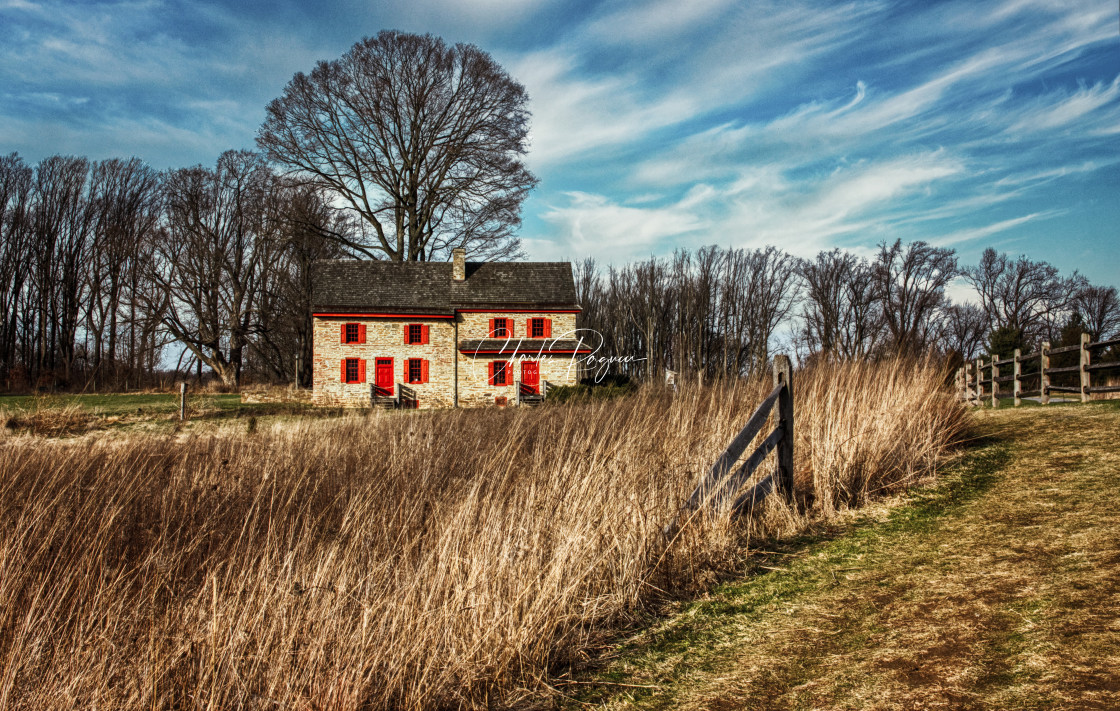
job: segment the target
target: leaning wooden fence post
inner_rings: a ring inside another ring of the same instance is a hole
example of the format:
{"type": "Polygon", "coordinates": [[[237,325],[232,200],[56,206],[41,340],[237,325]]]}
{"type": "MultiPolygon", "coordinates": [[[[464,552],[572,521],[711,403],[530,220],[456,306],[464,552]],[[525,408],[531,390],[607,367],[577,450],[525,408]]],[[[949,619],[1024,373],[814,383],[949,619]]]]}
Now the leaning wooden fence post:
{"type": "Polygon", "coordinates": [[[792,384],[792,366],[788,356],[780,355],[775,357],[773,372],[774,386],[784,385],[777,401],[778,426],[782,429],[781,439],[777,447],[776,467],[775,472],[778,485],[787,501],[792,502],[794,490],[794,467],[793,463],[794,447],[794,414],[792,384]]]}
{"type": "Polygon", "coordinates": [[[1090,353],[1088,347],[1090,341],[1090,337],[1088,333],[1082,333],[1080,343],[1080,364],[1079,368],[1081,397],[1081,402],[1086,404],[1090,399],[1090,374],[1088,367],[1090,364],[1090,353]]]}
{"type": "Polygon", "coordinates": [[[180,409],[179,413],[181,422],[185,420],[186,402],[186,382],[180,382],[180,409]]]}
{"type": "Polygon", "coordinates": [[[992,408],[999,408],[999,385],[997,381],[1000,372],[997,363],[1000,357],[996,354],[991,354],[991,383],[992,387],[991,396],[991,404],[992,408]]]}
{"type": "Polygon", "coordinates": [[[1021,394],[1022,390],[1021,381],[1021,349],[1015,348],[1013,356],[1013,405],[1018,408],[1021,404],[1021,394]]]}
{"type": "Polygon", "coordinates": [[[1050,353],[1051,345],[1048,341],[1042,343],[1040,351],[1040,403],[1043,405],[1048,405],[1050,400],[1049,394],[1050,382],[1050,378],[1047,371],[1050,367],[1050,353]]]}

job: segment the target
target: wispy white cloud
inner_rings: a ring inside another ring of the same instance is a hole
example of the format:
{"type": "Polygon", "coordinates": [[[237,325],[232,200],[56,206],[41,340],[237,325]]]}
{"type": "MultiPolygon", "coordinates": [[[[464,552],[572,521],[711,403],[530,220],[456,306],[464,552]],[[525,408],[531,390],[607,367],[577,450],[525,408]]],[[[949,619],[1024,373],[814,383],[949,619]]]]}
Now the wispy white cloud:
{"type": "Polygon", "coordinates": [[[977,227],[960,230],[934,238],[930,241],[933,245],[943,247],[957,245],[964,242],[986,239],[994,235],[1033,221],[1054,218],[1066,214],[1065,210],[1051,210],[1043,212],[1036,212],[977,227]]]}
{"type": "Polygon", "coordinates": [[[528,245],[535,253],[553,257],[584,255],[593,255],[605,261],[627,261],[629,257],[646,252],[661,252],[664,248],[660,241],[667,238],[677,238],[706,227],[705,222],[690,210],[690,202],[658,208],[640,208],[618,204],[603,196],[577,192],[564,194],[566,204],[551,206],[542,217],[555,228],[555,237],[550,240],[530,241],[528,245]]]}
{"type": "Polygon", "coordinates": [[[1117,100],[1120,95],[1120,74],[1109,84],[1099,82],[1090,86],[1082,86],[1076,91],[1071,93],[1064,91],[1052,92],[1039,98],[1026,107],[1018,121],[1009,127],[1008,131],[1015,134],[1032,133],[1067,127],[1087,115],[1111,104],[1112,111],[1109,117],[1114,119],[1120,115],[1120,104],[1117,100]]]}

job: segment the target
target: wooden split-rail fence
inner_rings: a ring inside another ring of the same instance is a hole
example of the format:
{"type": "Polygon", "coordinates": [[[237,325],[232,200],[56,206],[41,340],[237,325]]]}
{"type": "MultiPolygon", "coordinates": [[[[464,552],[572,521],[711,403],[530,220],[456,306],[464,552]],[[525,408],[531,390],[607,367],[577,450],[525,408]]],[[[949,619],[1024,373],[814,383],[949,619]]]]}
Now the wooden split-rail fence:
{"type": "Polygon", "coordinates": [[[963,401],[980,407],[988,398],[992,407],[998,407],[1002,399],[1010,395],[1014,406],[1020,406],[1023,398],[1037,396],[1042,405],[1048,404],[1052,394],[1063,393],[1079,395],[1081,402],[1088,402],[1094,394],[1120,392],[1120,385],[1092,385],[1093,377],[1107,372],[1120,370],[1120,361],[1093,362],[1093,353],[1120,344],[1120,338],[1091,342],[1090,335],[1082,332],[1079,345],[1051,348],[1049,342],[1044,342],[1039,351],[1023,355],[1017,348],[1011,358],[1002,359],[995,354],[986,362],[981,358],[957,370],[956,377],[957,396],[963,401]],[[1079,354],[1078,365],[1051,368],[1051,356],[1075,352],[1079,354]],[[1052,375],[1077,374],[1077,386],[1052,384],[1052,375]],[[1029,390],[1024,390],[1024,381],[1034,386],[1029,390]],[[1000,375],[1008,365],[1011,370],[1010,374],[1000,375]],[[1024,366],[1030,366],[1031,370],[1024,373],[1024,366]],[[1037,362],[1037,370],[1032,369],[1037,362]]]}
{"type": "Polygon", "coordinates": [[[703,477],[682,508],[681,512],[665,529],[665,534],[672,536],[678,530],[681,519],[700,510],[718,511],[729,504],[733,516],[738,517],[750,514],[768,495],[777,490],[789,501],[793,500],[794,417],[791,361],[786,355],[775,356],[773,371],[773,389],[757,408],[743,427],[703,477]],[[743,488],[769,453],[777,449],[775,470],[744,491],[743,488]],[[745,451],[766,424],[772,410],[776,411],[775,426],[736,468],[745,451]]]}

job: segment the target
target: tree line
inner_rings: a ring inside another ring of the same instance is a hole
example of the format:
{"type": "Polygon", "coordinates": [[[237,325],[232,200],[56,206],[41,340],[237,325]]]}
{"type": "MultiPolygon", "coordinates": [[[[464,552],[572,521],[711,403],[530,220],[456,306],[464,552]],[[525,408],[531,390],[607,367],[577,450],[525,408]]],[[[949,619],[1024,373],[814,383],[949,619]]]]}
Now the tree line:
{"type": "MultiPolygon", "coordinates": [[[[29,166],[16,154],[0,157],[0,381],[6,390],[110,390],[157,385],[162,379],[214,377],[231,388],[245,380],[311,383],[311,298],[315,260],[369,255],[350,247],[361,242],[361,227],[321,186],[280,175],[260,153],[228,150],[212,167],[199,166],[158,172],[137,158],[99,161],[56,155],[29,166]]],[[[728,249],[711,246],[603,270],[590,258],[574,265],[582,326],[602,334],[604,354],[630,355],[640,359],[617,366],[630,377],[658,377],[666,369],[712,377],[762,373],[777,343],[804,362],[935,353],[961,362],[985,352],[1009,355],[1015,347],[1030,350],[1046,339],[1057,345],[1086,331],[1097,341],[1120,332],[1120,301],[1115,287],[1092,285],[1080,274],[1063,275],[1048,263],[986,250],[976,266],[961,265],[953,249],[898,241],[882,244],[870,260],[836,248],[802,260],[776,248],[728,249]],[[952,303],[945,290],[959,278],[975,289],[975,303],[952,303]]]]}
{"type": "Polygon", "coordinates": [[[212,371],[227,386],[238,386],[246,372],[267,380],[292,380],[299,366],[303,383],[310,382],[310,315],[311,265],[315,260],[348,254],[333,235],[350,233],[350,227],[318,188],[281,177],[256,152],[224,152],[213,168],[200,166],[159,172],[137,158],[91,161],[83,157],[53,156],[29,166],[16,154],[0,157],[0,381],[8,391],[32,389],[102,390],[153,386],[169,369],[175,377],[212,371]]]}
{"type": "Polygon", "coordinates": [[[1075,340],[1085,330],[1095,341],[1120,333],[1120,301],[1115,287],[1091,285],[1081,274],[1063,275],[1049,263],[986,249],[977,265],[961,265],[954,250],[917,241],[908,244],[883,242],[870,260],[840,249],[824,251],[809,259],[799,259],[772,246],[759,249],[727,249],[711,246],[603,270],[589,257],[575,266],[576,287],[583,309],[579,325],[601,334],[603,354],[632,355],[636,360],[618,365],[623,375],[640,378],[659,377],[666,370],[715,377],[759,374],[765,370],[775,344],[792,351],[801,362],[862,359],[933,354],[957,364],[987,352],[1009,357],[1016,347],[1028,351],[1047,339],[1056,345],[1075,340]],[[975,303],[953,303],[946,290],[961,278],[976,291],[975,303]]]}

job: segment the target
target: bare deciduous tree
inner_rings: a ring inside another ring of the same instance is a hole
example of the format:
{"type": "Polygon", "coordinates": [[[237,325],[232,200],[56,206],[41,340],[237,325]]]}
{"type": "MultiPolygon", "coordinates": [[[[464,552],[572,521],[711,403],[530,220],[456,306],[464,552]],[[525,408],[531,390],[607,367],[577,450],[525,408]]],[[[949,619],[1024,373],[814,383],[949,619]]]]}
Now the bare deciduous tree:
{"type": "Polygon", "coordinates": [[[264,280],[257,303],[259,328],[250,340],[254,362],[260,372],[271,380],[288,381],[296,371],[298,358],[298,384],[310,384],[313,354],[311,303],[314,276],[313,265],[316,260],[345,257],[343,249],[330,235],[351,235],[351,227],[339,212],[331,209],[321,189],[309,185],[278,181],[269,203],[270,219],[273,224],[265,238],[273,241],[273,264],[264,274],[264,280]]]}
{"type": "Polygon", "coordinates": [[[271,267],[275,242],[268,237],[268,200],[274,185],[273,176],[259,155],[244,151],[229,151],[221,155],[214,170],[200,166],[175,171],[166,180],[168,238],[162,241],[155,276],[166,298],[163,321],[168,330],[202,362],[209,366],[229,387],[240,384],[244,352],[251,335],[259,329],[258,304],[267,269],[271,267]]]}
{"type": "Polygon", "coordinates": [[[113,159],[93,164],[91,174],[90,201],[93,212],[94,232],[87,273],[89,295],[85,305],[85,327],[88,339],[92,340],[90,357],[93,378],[116,382],[118,374],[118,350],[122,324],[132,329],[131,320],[137,317],[129,277],[136,270],[133,265],[151,252],[147,245],[155,235],[161,215],[160,175],[137,158],[127,160],[113,159]]]}
{"type": "Polygon", "coordinates": [[[915,355],[925,350],[935,339],[942,310],[949,304],[944,293],[946,286],[959,273],[954,251],[948,248],[936,248],[923,241],[916,241],[904,246],[899,239],[892,244],[882,243],[872,269],[877,297],[881,302],[883,316],[890,335],[890,347],[896,354],[915,355]]]}
{"type": "Polygon", "coordinates": [[[733,373],[762,373],[768,366],[769,344],[778,326],[787,316],[794,306],[797,289],[797,260],[773,247],[761,249],[729,251],[726,256],[734,274],[738,275],[727,281],[736,285],[736,298],[732,307],[734,315],[728,322],[735,325],[729,334],[741,351],[733,373]]]}
{"type": "Polygon", "coordinates": [[[1075,300],[1075,307],[1081,315],[1087,331],[1095,341],[1114,337],[1120,330],[1120,301],[1116,287],[1086,286],[1077,293],[1075,300]]]}
{"type": "Polygon", "coordinates": [[[942,337],[944,345],[950,352],[956,352],[966,361],[971,361],[979,354],[988,330],[987,316],[981,307],[973,304],[953,304],[946,308],[942,337]]]}
{"type": "Polygon", "coordinates": [[[820,252],[814,260],[801,261],[798,271],[804,283],[802,316],[803,322],[803,336],[811,352],[839,359],[853,359],[865,357],[872,353],[880,342],[884,318],[875,287],[875,281],[871,266],[863,259],[838,249],[820,252]]]}
{"type": "Polygon", "coordinates": [[[83,277],[86,259],[92,234],[92,215],[86,193],[89,163],[84,157],[52,156],[41,161],[35,171],[31,250],[33,257],[31,280],[36,292],[35,308],[37,319],[37,370],[40,374],[53,373],[64,382],[69,381],[74,363],[80,311],[87,282],[83,277]]]}
{"type": "Polygon", "coordinates": [[[1046,327],[1048,321],[1057,323],[1058,317],[1075,295],[1070,289],[1073,282],[1061,278],[1056,268],[1046,262],[1029,260],[1025,255],[1014,259],[989,247],[983,252],[979,265],[964,270],[963,275],[976,289],[992,330],[1018,334],[1018,340],[1024,343],[1036,339],[1046,327]]]}
{"type": "Polygon", "coordinates": [[[11,388],[13,369],[17,361],[19,320],[24,311],[22,298],[25,294],[24,286],[28,275],[30,234],[29,217],[33,172],[16,154],[0,157],[0,373],[11,388]]]}
{"type": "Polygon", "coordinates": [[[513,234],[520,221],[520,205],[536,181],[520,160],[526,151],[528,113],[526,91],[486,53],[471,44],[448,46],[437,37],[385,31],[356,44],[338,60],[319,63],[310,74],[297,73],[280,97],[271,102],[257,140],[270,159],[334,192],[362,219],[375,236],[370,245],[347,239],[345,245],[373,257],[378,251],[396,261],[427,260],[461,245],[475,258],[492,259],[519,253],[519,241],[513,234]]]}

